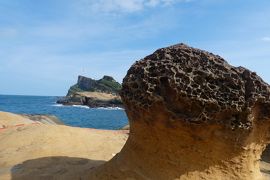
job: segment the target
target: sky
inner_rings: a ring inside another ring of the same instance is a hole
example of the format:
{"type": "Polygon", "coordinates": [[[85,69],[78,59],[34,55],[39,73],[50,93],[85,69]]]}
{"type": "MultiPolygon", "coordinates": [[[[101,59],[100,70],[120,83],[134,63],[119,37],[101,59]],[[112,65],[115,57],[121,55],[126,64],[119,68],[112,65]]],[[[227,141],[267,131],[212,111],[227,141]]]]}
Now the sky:
{"type": "Polygon", "coordinates": [[[98,80],[105,75],[112,75],[117,81],[121,82],[130,66],[136,61],[153,52],[157,49],[182,42],[191,46],[209,51],[221,56],[234,66],[244,66],[260,75],[266,82],[270,83],[270,0],[264,0],[142,0],[5,0],[0,0],[0,94],[31,95],[52,95],[61,96],[66,94],[69,87],[77,82],[77,75],[84,75],[98,80]]]}

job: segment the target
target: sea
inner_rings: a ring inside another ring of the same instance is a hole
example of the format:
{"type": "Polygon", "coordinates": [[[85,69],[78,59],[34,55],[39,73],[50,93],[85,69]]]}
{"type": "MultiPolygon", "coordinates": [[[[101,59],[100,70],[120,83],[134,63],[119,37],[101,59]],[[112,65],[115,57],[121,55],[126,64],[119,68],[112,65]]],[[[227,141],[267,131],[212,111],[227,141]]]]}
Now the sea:
{"type": "Polygon", "coordinates": [[[56,104],[56,100],[60,98],[55,96],[35,96],[13,95],[0,95],[0,111],[4,111],[9,112],[21,114],[44,114],[53,115],[57,117],[65,124],[70,126],[79,127],[89,128],[104,129],[110,129],[112,130],[119,129],[128,124],[128,120],[124,109],[118,108],[90,108],[86,106],[72,105],[74,106],[65,106],[60,104],[56,104]]]}

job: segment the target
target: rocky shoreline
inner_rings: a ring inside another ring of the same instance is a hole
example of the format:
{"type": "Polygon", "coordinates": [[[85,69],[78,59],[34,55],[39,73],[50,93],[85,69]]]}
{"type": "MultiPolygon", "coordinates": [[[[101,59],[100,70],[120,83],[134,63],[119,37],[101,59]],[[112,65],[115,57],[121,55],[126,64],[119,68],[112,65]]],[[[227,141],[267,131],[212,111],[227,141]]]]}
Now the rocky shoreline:
{"type": "Polygon", "coordinates": [[[109,76],[105,76],[101,79],[99,80],[95,80],[83,76],[79,76],[76,84],[70,87],[70,88],[66,96],[64,97],[59,98],[56,103],[66,105],[83,105],[87,106],[91,108],[104,107],[104,108],[111,107],[116,107],[123,108],[123,104],[122,103],[121,98],[118,94],[122,86],[111,77],[109,76]]]}
{"type": "MultiPolygon", "coordinates": [[[[59,98],[56,102],[56,103],[64,105],[82,105],[87,106],[91,108],[95,108],[102,107],[106,108],[111,107],[116,107],[123,108],[123,105],[120,98],[117,96],[106,94],[98,93],[101,95],[108,95],[113,97],[107,99],[103,99],[99,97],[95,96],[89,96],[90,93],[87,94],[89,95],[84,95],[81,93],[75,93],[71,96],[67,96],[59,98]]],[[[97,94],[96,92],[95,94],[97,94]]]]}

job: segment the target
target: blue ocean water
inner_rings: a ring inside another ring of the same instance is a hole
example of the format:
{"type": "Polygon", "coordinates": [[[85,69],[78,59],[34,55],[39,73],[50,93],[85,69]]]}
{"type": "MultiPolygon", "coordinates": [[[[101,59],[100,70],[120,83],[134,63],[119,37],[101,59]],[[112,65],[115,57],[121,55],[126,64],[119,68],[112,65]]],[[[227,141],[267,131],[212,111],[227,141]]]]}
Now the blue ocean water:
{"type": "Polygon", "coordinates": [[[120,109],[89,108],[85,106],[63,106],[55,103],[58,97],[48,96],[28,96],[6,95],[0,95],[0,111],[12,112],[14,113],[37,114],[48,114],[57,116],[59,119],[67,125],[79,127],[95,128],[100,129],[118,129],[124,126],[128,123],[127,117],[124,110],[120,109]]]}

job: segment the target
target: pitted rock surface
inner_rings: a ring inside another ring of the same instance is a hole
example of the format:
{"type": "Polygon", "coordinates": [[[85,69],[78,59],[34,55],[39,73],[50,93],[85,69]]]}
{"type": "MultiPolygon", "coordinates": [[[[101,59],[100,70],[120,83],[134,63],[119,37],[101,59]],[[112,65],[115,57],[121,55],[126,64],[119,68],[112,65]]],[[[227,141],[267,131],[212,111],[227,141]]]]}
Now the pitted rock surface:
{"type": "Polygon", "coordinates": [[[179,44],[165,48],[161,48],[152,54],[137,62],[130,68],[123,82],[123,87],[121,93],[122,99],[128,109],[137,108],[150,109],[156,103],[161,103],[170,114],[173,119],[180,119],[192,123],[203,123],[207,122],[224,124],[228,127],[233,128],[250,129],[253,124],[251,114],[252,107],[257,103],[262,104],[264,108],[262,111],[261,116],[269,117],[270,109],[270,90],[269,85],[262,80],[256,73],[242,67],[234,67],[229,64],[221,57],[208,52],[190,47],[184,44],[179,44]]]}
{"type": "Polygon", "coordinates": [[[129,138],[120,153],[108,162],[94,170],[88,179],[108,179],[177,180],[204,179],[211,180],[222,179],[227,180],[263,180],[259,167],[259,161],[264,148],[270,141],[270,91],[269,85],[253,72],[241,67],[233,67],[219,56],[181,44],[160,49],[132,65],[123,81],[121,95],[130,124],[129,138]]]}

